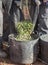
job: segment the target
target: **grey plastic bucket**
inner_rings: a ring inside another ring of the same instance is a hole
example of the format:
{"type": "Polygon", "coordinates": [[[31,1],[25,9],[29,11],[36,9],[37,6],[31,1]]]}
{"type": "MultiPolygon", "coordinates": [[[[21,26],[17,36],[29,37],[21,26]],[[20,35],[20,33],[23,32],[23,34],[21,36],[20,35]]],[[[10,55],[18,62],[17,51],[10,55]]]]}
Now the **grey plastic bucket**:
{"type": "Polygon", "coordinates": [[[48,34],[43,34],[45,35],[40,36],[40,59],[46,63],[48,63],[48,34]]]}
{"type": "Polygon", "coordinates": [[[10,58],[13,62],[18,63],[27,64],[34,63],[36,61],[38,54],[38,50],[39,52],[38,47],[38,42],[39,38],[38,37],[34,40],[28,41],[16,41],[14,37],[11,35],[9,35],[9,37],[10,49],[9,48],[10,52],[10,58]]]}

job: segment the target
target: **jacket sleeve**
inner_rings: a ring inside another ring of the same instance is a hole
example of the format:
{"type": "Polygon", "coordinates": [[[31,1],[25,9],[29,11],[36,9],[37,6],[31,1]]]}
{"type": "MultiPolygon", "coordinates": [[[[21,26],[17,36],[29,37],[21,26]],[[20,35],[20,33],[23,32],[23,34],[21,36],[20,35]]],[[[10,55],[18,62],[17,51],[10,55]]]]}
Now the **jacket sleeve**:
{"type": "Polygon", "coordinates": [[[8,12],[9,12],[12,4],[13,0],[2,0],[2,2],[7,11],[8,12]]]}
{"type": "Polygon", "coordinates": [[[41,0],[33,0],[35,3],[41,0]]]}
{"type": "Polygon", "coordinates": [[[37,4],[35,5],[40,5],[41,4],[40,0],[32,0],[37,4]]]}

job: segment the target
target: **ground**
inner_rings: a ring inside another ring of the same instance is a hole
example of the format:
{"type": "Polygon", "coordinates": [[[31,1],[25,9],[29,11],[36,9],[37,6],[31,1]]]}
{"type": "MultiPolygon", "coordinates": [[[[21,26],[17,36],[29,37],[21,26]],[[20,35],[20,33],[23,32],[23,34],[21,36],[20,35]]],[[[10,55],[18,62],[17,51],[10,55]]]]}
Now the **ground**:
{"type": "MultiPolygon", "coordinates": [[[[1,59],[0,57],[0,65],[24,65],[22,64],[15,64],[12,62],[10,61],[12,60],[6,59],[1,59]]],[[[46,65],[41,62],[41,61],[37,61],[33,64],[32,65],[46,65]]],[[[30,65],[31,64],[24,64],[26,65],[30,65]]]]}

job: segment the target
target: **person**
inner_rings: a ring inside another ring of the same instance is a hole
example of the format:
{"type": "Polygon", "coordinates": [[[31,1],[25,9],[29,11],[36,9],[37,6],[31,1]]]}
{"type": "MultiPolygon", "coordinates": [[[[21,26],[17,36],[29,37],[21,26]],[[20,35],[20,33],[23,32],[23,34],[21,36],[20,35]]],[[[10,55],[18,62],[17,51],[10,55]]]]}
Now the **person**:
{"type": "Polygon", "coordinates": [[[2,4],[2,0],[0,0],[0,58],[4,58],[8,55],[2,50],[2,44],[3,40],[2,36],[3,38],[3,15],[2,4]]]}
{"type": "Polygon", "coordinates": [[[36,23],[36,28],[35,33],[36,31],[39,35],[46,34],[48,33],[48,0],[42,0],[42,2],[39,0],[34,0],[34,2],[38,5],[36,6],[40,6],[39,10],[38,21],[36,23]],[[41,4],[40,5],[40,3],[41,3],[41,4]]]}
{"type": "Polygon", "coordinates": [[[21,10],[20,6],[18,6],[15,0],[13,0],[12,5],[10,11],[10,22],[11,20],[10,25],[11,23],[10,27],[11,25],[10,32],[11,33],[17,33],[16,29],[16,25],[18,21],[19,22],[23,20],[24,18],[23,14],[21,10]],[[13,27],[13,25],[14,25],[14,26],[13,27]]]}
{"type": "Polygon", "coordinates": [[[2,1],[0,0],[0,48],[1,46],[2,41],[3,31],[3,18],[2,7],[2,1]]]}
{"type": "Polygon", "coordinates": [[[3,35],[4,33],[3,38],[4,40],[8,40],[8,35],[12,33],[16,33],[16,31],[15,27],[16,23],[24,19],[23,14],[20,8],[21,7],[17,5],[16,0],[2,0],[3,4],[4,14],[5,12],[4,17],[4,30],[3,35]],[[6,26],[6,30],[5,27],[5,25],[6,26]],[[5,17],[6,17],[6,18],[5,19],[5,17]],[[7,24],[8,25],[6,25],[6,24],[7,24]]]}

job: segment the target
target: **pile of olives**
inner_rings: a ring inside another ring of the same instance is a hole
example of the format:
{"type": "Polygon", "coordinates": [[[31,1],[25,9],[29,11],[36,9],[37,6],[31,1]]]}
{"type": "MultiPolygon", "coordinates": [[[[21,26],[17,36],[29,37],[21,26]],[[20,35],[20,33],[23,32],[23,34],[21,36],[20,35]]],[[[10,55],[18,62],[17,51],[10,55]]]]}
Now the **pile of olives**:
{"type": "Polygon", "coordinates": [[[16,40],[21,41],[31,40],[32,39],[31,35],[33,28],[34,24],[33,26],[32,22],[28,21],[22,21],[24,22],[19,22],[16,24],[16,28],[18,33],[16,37],[16,40]]]}

